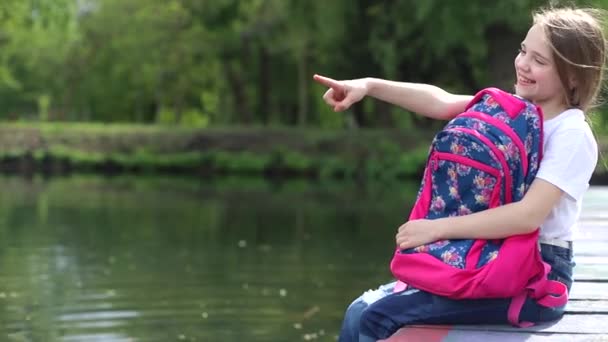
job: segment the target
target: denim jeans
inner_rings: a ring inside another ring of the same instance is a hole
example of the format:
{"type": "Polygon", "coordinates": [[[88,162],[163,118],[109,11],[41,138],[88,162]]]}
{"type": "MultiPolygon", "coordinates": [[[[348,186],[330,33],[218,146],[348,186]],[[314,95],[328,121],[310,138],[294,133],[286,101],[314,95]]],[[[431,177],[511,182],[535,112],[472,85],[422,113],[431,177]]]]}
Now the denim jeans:
{"type": "MultiPolygon", "coordinates": [[[[339,342],[356,341],[365,342],[388,338],[403,326],[411,324],[508,324],[507,313],[511,299],[495,299],[455,300],[435,295],[415,289],[409,289],[394,293],[395,282],[380,286],[377,290],[368,291],[351,303],[346,312],[340,334],[339,342]]],[[[573,281],[572,277],[574,265],[572,250],[556,246],[541,244],[541,252],[543,260],[551,265],[550,279],[562,282],[570,289],[573,281]]],[[[549,308],[538,305],[534,300],[527,299],[519,317],[522,321],[537,322],[553,321],[561,317],[565,307],[549,308]]]]}

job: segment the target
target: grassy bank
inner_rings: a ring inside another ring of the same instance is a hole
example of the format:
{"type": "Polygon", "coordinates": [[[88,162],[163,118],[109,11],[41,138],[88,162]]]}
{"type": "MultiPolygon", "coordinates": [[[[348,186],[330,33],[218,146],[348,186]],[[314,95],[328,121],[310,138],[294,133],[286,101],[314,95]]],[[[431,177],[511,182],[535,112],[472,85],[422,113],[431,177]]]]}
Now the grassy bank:
{"type": "Polygon", "coordinates": [[[406,178],[418,175],[426,158],[427,148],[432,136],[430,132],[370,131],[341,132],[313,130],[253,128],[206,129],[191,129],[165,126],[81,124],[73,123],[47,123],[43,124],[5,123],[0,125],[0,170],[7,172],[41,172],[52,173],[79,172],[107,172],[182,173],[208,175],[251,175],[285,177],[330,178],[406,178]]]}
{"type": "MultiPolygon", "coordinates": [[[[425,162],[428,146],[434,133],[420,131],[412,132],[379,130],[337,131],[305,130],[286,128],[255,128],[193,129],[165,126],[151,126],[124,124],[105,125],[101,124],[55,123],[34,124],[16,123],[2,123],[0,127],[0,172],[40,172],[56,174],[73,172],[152,173],[181,173],[199,175],[236,175],[282,177],[372,179],[418,178],[425,162]]],[[[595,179],[606,179],[606,173],[602,164],[598,169],[595,179]]],[[[604,152],[608,144],[602,143],[604,152]]]]}

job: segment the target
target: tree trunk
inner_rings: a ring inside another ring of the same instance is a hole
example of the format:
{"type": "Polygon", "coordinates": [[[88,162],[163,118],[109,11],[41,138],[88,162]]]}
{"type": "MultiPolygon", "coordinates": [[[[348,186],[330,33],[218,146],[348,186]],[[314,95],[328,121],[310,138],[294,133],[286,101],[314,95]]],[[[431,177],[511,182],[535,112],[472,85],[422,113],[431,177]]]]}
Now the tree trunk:
{"type": "Polygon", "coordinates": [[[268,51],[267,51],[266,47],[260,44],[258,49],[259,59],[259,92],[258,96],[259,100],[258,107],[258,112],[260,115],[261,119],[264,124],[268,124],[270,116],[270,101],[271,91],[272,91],[270,82],[271,78],[271,71],[268,51]]]}
{"type": "Polygon", "coordinates": [[[489,84],[508,91],[513,91],[513,84],[515,83],[513,67],[513,61],[515,52],[519,47],[521,40],[521,34],[515,32],[505,25],[496,25],[486,29],[485,33],[488,49],[488,80],[489,84]],[[505,53],[505,51],[511,51],[514,53],[505,53]]]}
{"type": "Polygon", "coordinates": [[[237,111],[236,116],[239,119],[244,123],[249,124],[253,122],[252,113],[250,112],[246,94],[245,83],[242,79],[240,73],[236,71],[234,67],[232,62],[227,61],[224,65],[226,76],[234,101],[234,107],[237,111]]]}
{"type": "Polygon", "coordinates": [[[370,126],[365,116],[365,113],[361,104],[359,103],[354,105],[351,108],[353,115],[354,122],[353,123],[356,128],[361,127],[366,127],[370,126]]]}
{"type": "Polygon", "coordinates": [[[298,61],[298,121],[297,119],[298,126],[305,126],[307,123],[307,116],[309,108],[308,97],[309,78],[308,75],[308,61],[306,49],[305,47],[301,52],[298,61]]]}
{"type": "Polygon", "coordinates": [[[394,128],[395,124],[395,121],[392,114],[391,110],[394,106],[382,101],[377,101],[374,105],[374,110],[373,114],[374,122],[377,126],[384,128],[394,128]]]}

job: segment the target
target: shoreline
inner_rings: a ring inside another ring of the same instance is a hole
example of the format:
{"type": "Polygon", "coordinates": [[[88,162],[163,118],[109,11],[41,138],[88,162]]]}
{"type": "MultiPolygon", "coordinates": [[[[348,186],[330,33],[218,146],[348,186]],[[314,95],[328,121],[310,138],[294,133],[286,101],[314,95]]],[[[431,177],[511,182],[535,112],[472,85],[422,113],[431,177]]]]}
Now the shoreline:
{"type": "MultiPolygon", "coordinates": [[[[195,129],[171,126],[150,125],[73,123],[1,123],[0,128],[0,174],[29,174],[60,175],[76,173],[189,175],[199,177],[232,176],[261,177],[271,179],[346,179],[362,181],[371,180],[419,180],[426,161],[428,147],[434,135],[434,131],[372,130],[338,131],[309,129],[240,127],[234,128],[195,129]]],[[[608,184],[608,173],[600,156],[599,165],[592,179],[592,184],[608,184]]],[[[604,156],[607,152],[606,145],[600,144],[604,156]]]]}

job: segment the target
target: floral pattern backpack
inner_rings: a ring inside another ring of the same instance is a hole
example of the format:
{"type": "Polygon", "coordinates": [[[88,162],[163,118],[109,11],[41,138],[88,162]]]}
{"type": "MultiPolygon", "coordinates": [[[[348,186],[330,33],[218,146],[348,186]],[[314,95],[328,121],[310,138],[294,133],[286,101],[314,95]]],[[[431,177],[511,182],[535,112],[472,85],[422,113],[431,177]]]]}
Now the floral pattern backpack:
{"type": "MultiPolygon", "coordinates": [[[[443,217],[464,215],[521,200],[534,179],[540,163],[542,150],[542,112],[537,106],[519,97],[494,88],[488,88],[479,92],[469,104],[464,112],[456,116],[437,134],[432,142],[420,190],[409,219],[434,219],[443,217]]],[[[406,250],[397,249],[391,262],[391,271],[400,282],[428,292],[456,299],[487,298],[513,298],[508,314],[510,323],[519,326],[528,326],[532,323],[519,321],[519,313],[527,296],[534,298],[539,304],[550,307],[563,306],[567,301],[567,290],[565,285],[548,279],[549,265],[542,261],[539,250],[538,229],[532,233],[499,240],[444,240],[406,250]]]]}

